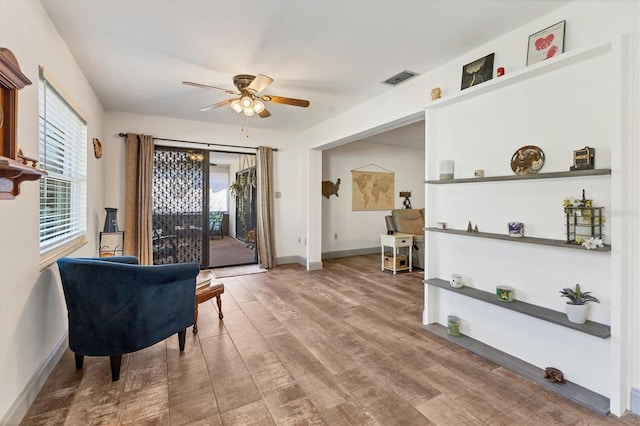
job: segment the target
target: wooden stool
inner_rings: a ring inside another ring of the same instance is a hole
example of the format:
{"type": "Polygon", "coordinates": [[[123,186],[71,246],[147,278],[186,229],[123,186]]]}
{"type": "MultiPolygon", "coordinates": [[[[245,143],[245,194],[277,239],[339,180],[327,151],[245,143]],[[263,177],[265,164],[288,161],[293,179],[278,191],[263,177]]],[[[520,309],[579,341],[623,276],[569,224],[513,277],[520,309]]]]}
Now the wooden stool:
{"type": "Polygon", "coordinates": [[[221,304],[221,296],[224,292],[224,283],[210,283],[214,275],[209,271],[201,271],[197,278],[196,301],[194,317],[193,334],[197,334],[198,328],[197,329],[198,309],[199,304],[216,297],[219,314],[219,319],[223,319],[223,316],[221,304]]]}

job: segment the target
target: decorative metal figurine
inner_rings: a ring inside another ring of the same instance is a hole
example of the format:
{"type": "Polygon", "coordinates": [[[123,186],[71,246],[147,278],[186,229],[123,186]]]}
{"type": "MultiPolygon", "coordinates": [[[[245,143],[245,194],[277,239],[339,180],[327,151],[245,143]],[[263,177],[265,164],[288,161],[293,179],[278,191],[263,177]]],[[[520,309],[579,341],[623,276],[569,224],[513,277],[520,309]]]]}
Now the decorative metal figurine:
{"type": "Polygon", "coordinates": [[[545,368],[545,375],[544,377],[553,383],[565,383],[566,381],[562,372],[558,369],[554,367],[549,367],[545,368]]]}
{"type": "Polygon", "coordinates": [[[585,146],[584,148],[574,151],[573,160],[573,166],[570,167],[570,171],[594,169],[595,163],[595,148],[585,146]]]}

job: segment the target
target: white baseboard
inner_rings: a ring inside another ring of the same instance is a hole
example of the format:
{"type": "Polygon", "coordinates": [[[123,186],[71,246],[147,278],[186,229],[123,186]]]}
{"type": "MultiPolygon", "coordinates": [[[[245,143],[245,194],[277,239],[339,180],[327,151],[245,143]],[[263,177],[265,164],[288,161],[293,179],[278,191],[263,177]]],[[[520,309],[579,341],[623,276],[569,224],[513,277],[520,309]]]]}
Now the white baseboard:
{"type": "Polygon", "coordinates": [[[308,271],[321,270],[323,269],[323,265],[321,261],[319,262],[309,262],[307,269],[308,271]]]}
{"type": "Polygon", "coordinates": [[[375,247],[363,248],[357,249],[343,250],[339,251],[325,252],[321,255],[322,259],[329,259],[361,255],[376,254],[380,255],[381,249],[379,245],[375,247]]]}
{"type": "MultiPolygon", "coordinates": [[[[380,247],[373,247],[347,250],[328,252],[321,253],[321,259],[331,259],[352,256],[372,254],[380,254],[380,247]]],[[[299,264],[307,267],[307,258],[300,256],[285,256],[276,258],[276,265],[293,264],[299,264]]],[[[308,266],[309,271],[322,269],[322,261],[318,262],[311,262],[308,266]]]]}
{"type": "Polygon", "coordinates": [[[33,402],[36,398],[50,374],[61,358],[68,345],[68,335],[66,332],[55,346],[53,350],[36,371],[20,394],[0,421],[0,425],[19,425],[33,402]]]}
{"type": "Polygon", "coordinates": [[[284,256],[282,257],[277,257],[276,260],[276,265],[293,264],[299,264],[305,266],[306,266],[306,258],[305,258],[301,256],[284,256]]]}
{"type": "Polygon", "coordinates": [[[638,415],[640,415],[640,389],[634,388],[632,388],[631,391],[630,406],[630,410],[633,414],[638,415]]]}

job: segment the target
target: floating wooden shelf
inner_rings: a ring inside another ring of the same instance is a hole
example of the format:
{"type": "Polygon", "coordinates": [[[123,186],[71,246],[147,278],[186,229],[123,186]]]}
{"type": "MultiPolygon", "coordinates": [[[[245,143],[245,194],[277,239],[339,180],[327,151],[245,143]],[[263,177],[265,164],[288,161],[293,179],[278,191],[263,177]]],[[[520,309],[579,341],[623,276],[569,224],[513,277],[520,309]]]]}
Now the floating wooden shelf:
{"type": "Polygon", "coordinates": [[[503,181],[547,179],[568,178],[607,175],[611,175],[611,169],[592,169],[590,170],[585,170],[562,172],[555,172],[524,175],[515,175],[495,176],[476,178],[467,178],[443,180],[426,180],[425,184],[450,184],[473,183],[490,182],[503,181]]]}
{"type": "Polygon", "coordinates": [[[6,157],[0,157],[0,199],[14,199],[20,192],[20,184],[24,181],[33,181],[39,179],[47,173],[41,170],[28,165],[25,165],[19,162],[6,157]]]}
{"type": "Polygon", "coordinates": [[[496,294],[470,287],[455,288],[451,287],[448,281],[436,278],[424,280],[424,283],[494,305],[526,315],[530,316],[565,327],[591,335],[599,338],[606,339],[611,336],[611,331],[610,326],[604,324],[588,321],[584,324],[577,324],[569,321],[564,313],[524,302],[516,300],[509,302],[497,301],[496,294]]]}
{"type": "Polygon", "coordinates": [[[578,244],[572,244],[562,240],[549,239],[533,237],[510,237],[509,235],[503,234],[480,232],[471,232],[464,230],[452,229],[448,228],[444,229],[440,228],[430,227],[425,229],[426,231],[431,232],[459,235],[471,237],[495,239],[519,243],[524,243],[542,245],[581,250],[587,252],[611,252],[611,245],[606,245],[593,249],[587,249],[578,244]]]}
{"type": "Polygon", "coordinates": [[[466,349],[519,375],[549,390],[596,412],[604,416],[609,413],[610,399],[569,381],[563,384],[552,383],[545,379],[543,370],[518,358],[512,356],[483,343],[464,335],[454,337],[447,334],[447,328],[439,324],[423,325],[424,329],[466,349]]]}

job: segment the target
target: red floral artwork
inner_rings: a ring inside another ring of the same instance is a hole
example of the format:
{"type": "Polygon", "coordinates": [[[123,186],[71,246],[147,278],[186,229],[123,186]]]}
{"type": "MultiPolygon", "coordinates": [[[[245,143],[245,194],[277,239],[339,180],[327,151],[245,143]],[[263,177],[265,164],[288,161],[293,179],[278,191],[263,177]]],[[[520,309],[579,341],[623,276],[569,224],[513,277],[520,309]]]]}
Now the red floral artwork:
{"type": "Polygon", "coordinates": [[[550,33],[547,37],[543,37],[536,40],[535,43],[536,50],[540,51],[545,49],[549,47],[553,41],[554,39],[554,35],[550,33]]]}
{"type": "Polygon", "coordinates": [[[558,51],[558,47],[554,45],[555,46],[551,46],[547,52],[546,59],[553,57],[558,51]]]}

